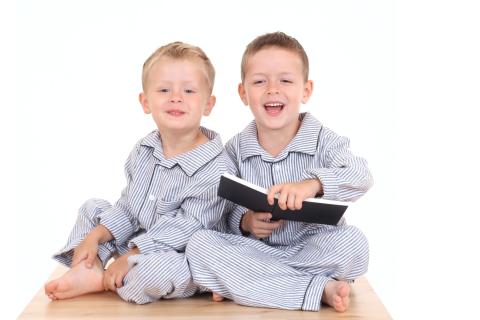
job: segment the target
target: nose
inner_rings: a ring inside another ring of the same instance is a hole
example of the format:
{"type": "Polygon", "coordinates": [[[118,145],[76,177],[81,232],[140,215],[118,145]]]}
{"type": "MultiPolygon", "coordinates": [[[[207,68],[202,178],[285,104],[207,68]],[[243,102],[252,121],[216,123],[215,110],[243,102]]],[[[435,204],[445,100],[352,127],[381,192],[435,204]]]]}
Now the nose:
{"type": "Polygon", "coordinates": [[[268,85],[267,89],[267,93],[268,95],[277,94],[279,93],[278,87],[273,83],[272,83],[268,85]]]}
{"type": "Polygon", "coordinates": [[[182,97],[180,93],[181,92],[176,91],[172,91],[172,93],[169,99],[169,102],[172,103],[178,103],[183,101],[182,97]]]}

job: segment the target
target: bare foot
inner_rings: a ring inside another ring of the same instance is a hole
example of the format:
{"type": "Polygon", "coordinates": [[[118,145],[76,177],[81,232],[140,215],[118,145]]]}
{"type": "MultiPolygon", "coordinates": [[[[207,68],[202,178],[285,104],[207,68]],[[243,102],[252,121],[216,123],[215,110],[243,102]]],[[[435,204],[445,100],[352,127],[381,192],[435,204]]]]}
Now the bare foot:
{"type": "Polygon", "coordinates": [[[91,269],[86,268],[84,261],[80,262],[69,270],[62,276],[45,284],[45,294],[52,300],[60,300],[75,297],[83,294],[102,291],[104,290],[103,283],[103,273],[104,271],[101,263],[97,257],[97,259],[91,269]]]}
{"type": "Polygon", "coordinates": [[[332,307],[338,312],[343,312],[347,310],[349,303],[350,285],[346,282],[333,280],[326,283],[322,296],[322,302],[326,303],[332,307]]]}
{"type": "Polygon", "coordinates": [[[224,297],[217,293],[213,292],[212,293],[212,300],[216,302],[220,302],[224,300],[224,297]]]}

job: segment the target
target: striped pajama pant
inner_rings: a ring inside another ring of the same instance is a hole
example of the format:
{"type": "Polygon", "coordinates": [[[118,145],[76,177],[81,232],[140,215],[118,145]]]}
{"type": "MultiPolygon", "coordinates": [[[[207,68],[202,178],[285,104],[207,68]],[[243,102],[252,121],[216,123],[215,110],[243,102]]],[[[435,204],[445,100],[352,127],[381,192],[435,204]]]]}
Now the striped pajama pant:
{"type": "Polygon", "coordinates": [[[255,239],[229,234],[225,234],[210,230],[202,230],[195,233],[187,245],[186,254],[195,283],[234,301],[239,304],[250,306],[300,310],[318,311],[321,306],[321,298],[326,283],[333,279],[344,280],[350,282],[366,272],[368,265],[368,242],[360,230],[353,226],[344,225],[336,227],[326,226],[313,235],[307,235],[295,245],[274,247],[255,239]]]}
{"type": "MultiPolygon", "coordinates": [[[[173,250],[165,252],[133,255],[128,258],[128,262],[131,267],[123,281],[123,286],[117,289],[118,296],[127,301],[143,304],[163,298],[183,298],[191,296],[196,293],[197,287],[193,282],[186,258],[184,253],[180,253],[173,250]]],[[[53,258],[68,267],[72,266],[73,250],[98,223],[98,215],[110,208],[111,204],[104,200],[98,199],[90,199],[80,208],[77,220],[64,248],[55,254],[53,258]]],[[[104,267],[109,260],[116,254],[123,255],[129,250],[127,243],[117,243],[113,240],[99,245],[98,255],[104,267]]]]}

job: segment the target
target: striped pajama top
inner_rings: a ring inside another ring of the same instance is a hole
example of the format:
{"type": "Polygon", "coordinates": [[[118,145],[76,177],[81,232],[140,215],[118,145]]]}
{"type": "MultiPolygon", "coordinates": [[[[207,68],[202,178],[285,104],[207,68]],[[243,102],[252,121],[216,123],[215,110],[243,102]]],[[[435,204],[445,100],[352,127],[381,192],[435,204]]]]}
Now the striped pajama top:
{"type": "Polygon", "coordinates": [[[120,198],[111,208],[99,215],[99,222],[111,232],[117,243],[128,243],[129,247],[138,247],[141,253],[175,250],[182,253],[193,232],[204,228],[224,231],[226,227],[223,214],[226,209],[226,201],[216,196],[220,175],[228,171],[232,164],[224,150],[219,134],[202,127],[199,129],[211,140],[185,153],[166,159],[164,156],[159,132],[155,130],[138,142],[130,153],[125,165],[127,185],[122,192],[120,198]]]}
{"type": "MultiPolygon", "coordinates": [[[[274,157],[264,150],[258,142],[256,125],[254,120],[241,132],[228,141],[225,147],[228,154],[235,164],[235,174],[244,179],[267,189],[273,185],[290,182],[296,182],[317,177],[323,185],[323,198],[332,200],[347,201],[354,201],[363,195],[371,186],[373,181],[365,160],[352,154],[349,148],[349,140],[338,135],[324,126],[309,113],[303,113],[299,115],[301,125],[296,135],[285,149],[278,155],[274,157]]],[[[288,246],[304,240],[306,236],[316,233],[323,225],[294,221],[286,221],[283,225],[274,231],[271,236],[261,240],[270,245],[279,246],[288,246]]],[[[228,218],[229,230],[235,234],[241,234],[240,225],[241,217],[248,210],[240,206],[235,206],[228,218]]],[[[343,219],[340,224],[345,223],[343,219]]]]}

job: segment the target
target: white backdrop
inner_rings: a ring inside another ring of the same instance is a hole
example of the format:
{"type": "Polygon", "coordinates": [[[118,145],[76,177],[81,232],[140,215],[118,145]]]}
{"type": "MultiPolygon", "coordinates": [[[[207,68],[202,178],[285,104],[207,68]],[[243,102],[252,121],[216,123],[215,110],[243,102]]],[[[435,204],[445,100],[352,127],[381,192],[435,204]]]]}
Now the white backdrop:
{"type": "Polygon", "coordinates": [[[466,306],[472,303],[478,265],[471,260],[479,254],[474,249],[479,242],[475,231],[479,211],[472,201],[478,188],[478,143],[473,138],[478,131],[473,109],[479,107],[478,14],[469,1],[457,1],[454,7],[445,2],[411,1],[249,1],[226,2],[214,1],[17,1],[16,49],[16,90],[11,98],[15,119],[2,125],[2,135],[7,147],[15,153],[7,173],[4,209],[8,217],[15,217],[8,228],[6,239],[9,272],[15,272],[16,278],[7,277],[10,317],[17,316],[57,265],[49,256],[63,245],[75,220],[78,207],[89,197],[102,197],[114,203],[125,183],[123,163],[136,141],[155,127],[153,121],[143,113],[137,99],[141,87],[140,76],[143,62],[159,45],[178,40],[201,46],[215,65],[217,74],[214,92],[218,103],[210,116],[202,124],[219,132],[226,141],[245,126],[253,117],[237,96],[241,56],[247,43],[263,33],[281,30],[297,38],[307,51],[311,62],[310,76],[314,83],[314,94],[303,110],[311,112],[327,126],[350,138],[353,151],[368,160],[375,179],[375,187],[348,212],[347,220],[362,229],[370,240],[371,260],[367,277],[393,317],[397,319],[432,318],[434,314],[470,314],[466,306]]]}

